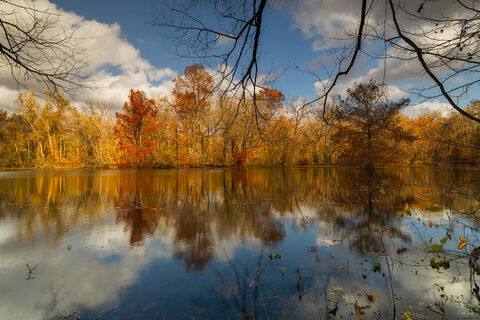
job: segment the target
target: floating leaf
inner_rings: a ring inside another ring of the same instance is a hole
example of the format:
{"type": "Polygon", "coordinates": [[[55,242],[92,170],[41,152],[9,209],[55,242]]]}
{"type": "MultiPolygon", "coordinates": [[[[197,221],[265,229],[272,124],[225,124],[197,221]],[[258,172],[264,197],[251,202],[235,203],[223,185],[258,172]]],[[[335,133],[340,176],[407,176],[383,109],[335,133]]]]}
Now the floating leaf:
{"type": "Polygon", "coordinates": [[[448,236],[443,238],[439,241],[443,244],[445,244],[447,242],[448,238],[448,236]]]}
{"type": "Polygon", "coordinates": [[[443,246],[438,244],[433,244],[431,247],[432,251],[437,252],[441,250],[442,250],[443,246]]]}
{"type": "Polygon", "coordinates": [[[430,206],[432,207],[427,207],[426,210],[432,212],[437,212],[443,210],[439,207],[435,206],[430,206]]]}
{"type": "Polygon", "coordinates": [[[458,248],[460,250],[466,246],[467,244],[467,242],[465,241],[463,241],[459,243],[458,248]]]}

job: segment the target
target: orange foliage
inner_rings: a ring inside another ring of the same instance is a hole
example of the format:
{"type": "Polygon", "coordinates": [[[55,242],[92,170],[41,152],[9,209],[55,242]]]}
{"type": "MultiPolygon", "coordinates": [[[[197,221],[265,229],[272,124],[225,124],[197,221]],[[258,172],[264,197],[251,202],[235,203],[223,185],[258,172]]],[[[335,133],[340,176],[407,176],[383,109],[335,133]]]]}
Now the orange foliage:
{"type": "Polygon", "coordinates": [[[270,118],[277,112],[283,108],[283,104],[285,101],[285,96],[281,91],[276,89],[264,88],[259,93],[256,98],[258,111],[265,117],[270,118]]]}
{"type": "Polygon", "coordinates": [[[194,64],[196,65],[187,66],[183,76],[179,76],[173,80],[175,86],[172,92],[175,100],[175,111],[182,117],[186,117],[205,110],[209,103],[208,96],[211,95],[213,88],[213,78],[205,69],[201,64],[194,64]]]}
{"type": "Polygon", "coordinates": [[[199,167],[200,165],[200,161],[197,159],[191,156],[184,156],[183,158],[182,156],[180,163],[182,167],[199,167]]]}
{"type": "Polygon", "coordinates": [[[237,167],[242,167],[244,166],[246,162],[248,157],[248,153],[246,151],[242,151],[237,148],[234,152],[233,155],[233,165],[237,167]]]}
{"type": "Polygon", "coordinates": [[[148,99],[143,91],[130,89],[129,101],[124,104],[124,113],[116,113],[117,122],[115,128],[115,134],[119,140],[118,146],[120,151],[119,165],[142,167],[150,167],[152,164],[152,156],[155,150],[157,144],[152,138],[153,133],[157,130],[160,124],[157,118],[158,114],[158,110],[154,99],[148,99]]]}

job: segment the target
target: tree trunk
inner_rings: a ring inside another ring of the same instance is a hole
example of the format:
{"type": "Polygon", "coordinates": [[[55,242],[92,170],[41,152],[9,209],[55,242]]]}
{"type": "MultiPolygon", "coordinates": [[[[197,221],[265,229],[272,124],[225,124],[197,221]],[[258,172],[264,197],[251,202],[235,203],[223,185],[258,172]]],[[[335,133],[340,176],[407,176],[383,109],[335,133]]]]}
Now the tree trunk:
{"type": "Polygon", "coordinates": [[[365,166],[365,171],[366,169],[367,173],[373,173],[373,172],[375,169],[375,167],[372,160],[372,137],[371,130],[372,129],[368,128],[368,134],[367,132],[368,142],[368,149],[367,162],[365,166]]]}

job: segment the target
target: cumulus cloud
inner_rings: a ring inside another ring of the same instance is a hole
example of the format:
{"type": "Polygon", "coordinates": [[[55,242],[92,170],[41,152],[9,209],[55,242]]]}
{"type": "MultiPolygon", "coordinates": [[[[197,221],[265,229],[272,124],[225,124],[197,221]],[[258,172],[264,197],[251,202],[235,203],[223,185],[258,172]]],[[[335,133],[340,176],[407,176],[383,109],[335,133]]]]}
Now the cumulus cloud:
{"type": "MultiPolygon", "coordinates": [[[[361,49],[369,54],[362,53],[357,59],[355,66],[348,75],[341,78],[338,86],[333,93],[343,95],[354,82],[363,82],[372,79],[390,84],[390,92],[391,98],[399,98],[408,96],[410,88],[429,88],[424,93],[433,96],[438,95],[439,91],[435,86],[430,88],[434,83],[424,72],[422,67],[413,54],[390,46],[385,53],[387,60],[370,59],[374,56],[378,58],[384,54],[384,43],[373,41],[378,32],[385,32],[388,39],[397,35],[391,24],[387,23],[384,30],[385,12],[387,12],[387,20],[391,19],[391,15],[383,2],[377,2],[370,8],[365,29],[368,35],[361,49]],[[383,69],[386,62],[386,70],[383,69]]],[[[312,49],[319,52],[319,57],[310,64],[309,68],[314,70],[320,66],[330,69],[336,70],[332,62],[337,54],[336,50],[344,47],[352,49],[354,44],[360,16],[360,2],[354,2],[347,0],[326,0],[322,1],[308,0],[299,0],[295,6],[295,10],[291,10],[295,28],[299,29],[306,37],[312,41],[312,49]]],[[[440,0],[424,3],[422,11],[417,18],[398,9],[397,15],[403,30],[421,46],[427,47],[444,46],[438,48],[436,53],[461,54],[456,47],[444,47],[445,40],[456,38],[462,32],[459,24],[447,24],[441,26],[441,31],[435,32],[439,25],[423,17],[438,18],[447,16],[456,17],[467,15],[467,10],[454,1],[440,0]],[[424,36],[424,32],[432,32],[428,37],[424,36]]],[[[439,63],[434,64],[438,59],[430,54],[424,58],[431,65],[434,72],[440,79],[447,79],[447,87],[455,87],[473,80],[465,78],[460,81],[458,76],[447,78],[453,71],[443,64],[439,63]]],[[[445,104],[433,100],[431,103],[418,105],[410,108],[413,114],[413,108],[423,111],[439,111],[444,114],[445,104]]],[[[416,13],[419,8],[419,3],[411,1],[399,2],[408,12],[416,13]]],[[[318,82],[314,84],[317,94],[323,94],[322,84],[318,82]]],[[[464,66],[464,62],[450,65],[461,70],[464,66]]],[[[479,45],[473,42],[465,44],[471,48],[479,45]]],[[[324,84],[328,79],[328,74],[320,77],[324,79],[324,84]]],[[[463,47],[463,52],[471,50],[463,47]]]]}
{"type": "MultiPolygon", "coordinates": [[[[293,13],[294,27],[300,29],[305,36],[313,40],[312,45],[313,50],[322,50],[343,45],[345,42],[356,38],[357,29],[360,19],[361,1],[339,0],[325,0],[321,1],[311,0],[298,0],[295,4],[294,10],[288,11],[293,13]]],[[[445,27],[442,31],[428,38],[423,36],[423,32],[434,29],[436,25],[423,18],[439,18],[448,16],[455,17],[466,15],[471,12],[454,1],[444,0],[424,2],[422,14],[421,12],[418,18],[397,8],[397,17],[404,31],[410,32],[410,36],[415,37],[416,41],[425,44],[440,43],[455,36],[462,27],[457,25],[445,27]]],[[[372,4],[369,8],[364,32],[371,34],[384,31],[383,24],[387,12],[387,20],[391,18],[390,10],[383,1],[372,4]]],[[[417,13],[420,3],[413,1],[404,1],[396,3],[410,13],[417,13]]],[[[392,24],[386,24],[385,31],[388,35],[397,35],[392,24]]]]}
{"type": "MultiPolygon", "coordinates": [[[[76,45],[83,50],[83,56],[87,66],[83,71],[86,78],[84,82],[88,88],[79,90],[73,94],[73,102],[80,103],[86,100],[100,100],[108,104],[114,109],[120,108],[128,96],[128,92],[131,88],[145,90],[149,96],[166,95],[172,87],[171,80],[177,73],[169,68],[157,68],[148,61],[142,58],[140,53],[122,34],[121,26],[117,23],[111,24],[102,23],[95,20],[89,20],[72,12],[66,12],[47,0],[36,0],[35,5],[38,10],[47,10],[58,16],[58,28],[65,31],[75,31],[76,45]]],[[[9,68],[3,67],[0,71],[0,92],[3,98],[3,103],[11,106],[14,98],[20,88],[11,76],[9,68]]],[[[32,87],[42,92],[42,87],[37,84],[32,87]]],[[[8,106],[0,106],[4,108],[8,106]]]]}
{"type": "MultiPolygon", "coordinates": [[[[42,243],[17,246],[15,250],[3,250],[0,254],[0,274],[13,276],[1,277],[0,282],[2,289],[0,303],[0,313],[3,319],[60,319],[76,311],[118,303],[122,291],[137,281],[140,273],[152,260],[171,260],[172,250],[148,242],[142,247],[130,248],[129,236],[121,225],[104,225],[100,225],[87,232],[73,228],[59,244],[59,247],[51,250],[40,250],[42,243]],[[33,281],[25,281],[25,263],[38,265],[33,281]],[[69,243],[74,245],[71,250],[65,249],[69,243]]],[[[2,220],[0,247],[16,240],[17,221],[11,219],[2,220]]]]}
{"type": "Polygon", "coordinates": [[[414,118],[420,116],[424,114],[437,113],[445,117],[454,111],[453,107],[449,103],[438,101],[440,100],[431,100],[433,101],[428,101],[417,104],[411,105],[405,108],[402,112],[405,115],[414,118]]]}
{"type": "Polygon", "coordinates": [[[354,21],[358,21],[361,3],[357,1],[341,0],[328,0],[324,1],[308,0],[299,0],[294,11],[293,19],[295,23],[294,27],[299,29],[310,39],[312,39],[312,48],[317,51],[337,46],[346,39],[345,33],[354,21]]]}

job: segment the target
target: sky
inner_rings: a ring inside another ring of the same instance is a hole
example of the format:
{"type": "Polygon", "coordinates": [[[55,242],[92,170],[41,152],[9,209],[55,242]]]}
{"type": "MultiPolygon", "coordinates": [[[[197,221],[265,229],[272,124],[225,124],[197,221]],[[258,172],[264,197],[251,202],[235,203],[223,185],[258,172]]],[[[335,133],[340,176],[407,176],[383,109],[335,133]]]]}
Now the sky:
{"type": "MultiPolygon", "coordinates": [[[[55,12],[64,23],[64,28],[77,28],[84,39],[82,45],[87,48],[86,58],[90,76],[89,81],[95,84],[95,89],[81,90],[71,98],[78,105],[86,101],[99,101],[107,103],[114,110],[119,110],[128,97],[128,89],[142,89],[152,96],[166,96],[172,90],[174,77],[182,74],[186,66],[198,62],[179,57],[173,53],[175,44],[161,36],[160,30],[149,23],[156,15],[157,9],[151,0],[138,0],[134,3],[126,0],[79,1],[61,0],[35,0],[38,6],[48,7],[55,12]]],[[[344,32],[358,20],[359,4],[350,0],[299,0],[290,2],[277,0],[277,5],[270,7],[264,19],[264,29],[261,37],[261,66],[263,71],[282,72],[282,77],[273,84],[290,99],[314,99],[320,92],[318,79],[301,70],[316,68],[321,62],[330,67],[331,49],[338,45],[338,38],[344,37],[344,32]]],[[[429,84],[418,72],[419,66],[413,62],[391,61],[387,69],[386,79],[392,99],[410,97],[413,105],[405,110],[407,115],[416,116],[424,112],[433,111],[448,113],[448,104],[442,98],[435,98],[425,102],[405,91],[415,86],[429,84]]],[[[367,81],[372,78],[378,81],[383,80],[383,63],[363,55],[348,76],[342,79],[334,93],[341,95],[355,82],[367,81]]],[[[3,98],[0,107],[9,110],[19,90],[6,75],[0,73],[0,94],[3,98]]],[[[473,94],[460,101],[462,105],[480,95],[478,85],[472,89],[473,94]]],[[[431,10],[448,10],[437,3],[432,5],[431,10]]],[[[374,11],[371,20],[379,19],[374,11]]]]}
{"type": "MultiPolygon", "coordinates": [[[[186,66],[198,62],[198,61],[181,58],[174,53],[175,47],[174,43],[163,38],[158,28],[152,26],[150,22],[156,17],[155,13],[158,8],[149,0],[138,0],[133,7],[130,1],[92,1],[88,0],[80,1],[52,0],[56,5],[66,11],[70,11],[87,19],[109,24],[118,24],[121,28],[121,37],[135,47],[140,53],[140,57],[147,60],[158,69],[170,68],[178,74],[182,74],[186,66]]],[[[281,10],[270,10],[266,16],[264,33],[262,37],[262,65],[269,70],[273,69],[282,71],[285,75],[274,84],[290,97],[303,97],[311,99],[317,96],[312,77],[296,70],[296,66],[309,63],[318,57],[318,53],[313,50],[310,39],[299,29],[295,28],[293,19],[288,13],[281,10]]]]}

